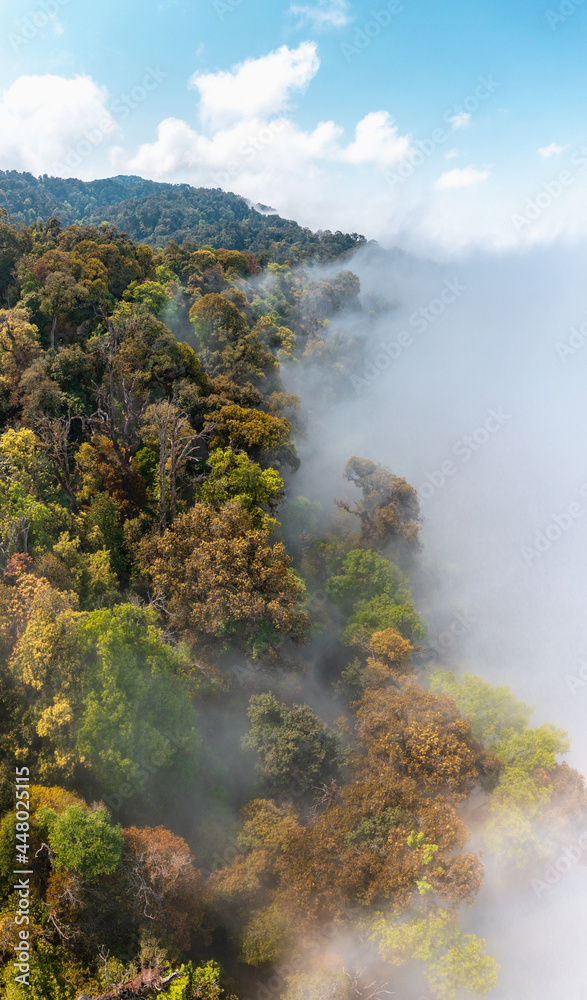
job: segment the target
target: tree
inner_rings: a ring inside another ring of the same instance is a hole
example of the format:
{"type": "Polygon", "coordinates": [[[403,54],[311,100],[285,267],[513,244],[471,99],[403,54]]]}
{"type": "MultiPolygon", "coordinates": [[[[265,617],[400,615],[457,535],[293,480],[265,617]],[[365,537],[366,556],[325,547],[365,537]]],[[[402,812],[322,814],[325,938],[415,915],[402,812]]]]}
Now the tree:
{"type": "MultiPolygon", "coordinates": [[[[220,1000],[225,994],[220,982],[221,969],[213,959],[195,968],[191,962],[179,969],[179,978],[170,987],[167,993],[169,1000],[220,1000]]],[[[237,1000],[232,995],[226,1000],[237,1000]]]]}
{"type": "Polygon", "coordinates": [[[79,805],[70,805],[60,815],[45,807],[39,813],[39,822],[47,825],[49,832],[49,842],[53,854],[52,863],[55,868],[79,873],[87,882],[94,882],[102,876],[112,874],[120,864],[123,844],[122,828],[118,825],[112,825],[107,810],[102,808],[91,811],[79,805]]]}
{"type": "Polygon", "coordinates": [[[0,555],[5,561],[12,555],[21,551],[26,554],[29,550],[29,536],[32,535],[42,539],[44,522],[50,518],[50,511],[47,506],[39,502],[25,490],[19,481],[5,481],[0,484],[0,555]]]}
{"type": "MultiPolygon", "coordinates": [[[[293,782],[273,800],[261,799],[249,803],[243,811],[243,827],[239,840],[243,854],[213,877],[210,886],[220,906],[239,918],[245,941],[251,912],[259,915],[254,926],[260,928],[260,914],[268,910],[266,929],[269,943],[281,919],[287,934],[302,929],[311,934],[321,920],[341,921],[351,908],[386,904],[398,916],[431,892],[451,907],[472,899],[481,887],[482,866],[476,855],[460,853],[468,835],[454,808],[479,782],[494,783],[499,765],[472,736],[470,724],[458,716],[454,703],[444,696],[432,696],[406,681],[399,688],[367,689],[357,709],[356,744],[349,761],[351,776],[346,785],[329,787],[310,815],[299,812],[305,787],[293,782]]],[[[284,776],[298,745],[286,729],[282,736],[283,707],[271,695],[253,701],[253,713],[261,709],[254,741],[271,767],[275,762],[284,776]]]]}
{"type": "Polygon", "coordinates": [[[74,768],[85,769],[106,795],[117,796],[118,805],[136,793],[154,801],[166,795],[170,772],[179,785],[185,783],[198,765],[199,743],[190,697],[180,677],[189,673],[190,664],[185,649],[169,646],[155,623],[156,611],[127,604],[88,613],[77,612],[74,595],[55,592],[44,582],[33,599],[28,621],[10,662],[11,673],[23,684],[31,696],[35,737],[42,737],[36,764],[38,774],[44,778],[70,777],[74,768]]]}
{"type": "Polygon", "coordinates": [[[249,512],[258,527],[271,527],[275,525],[274,516],[284,497],[284,483],[278,472],[271,468],[263,470],[257,463],[252,462],[244,452],[236,452],[229,448],[217,448],[208,457],[208,466],[212,470],[198,489],[198,499],[209,504],[219,511],[227,502],[236,502],[249,512]],[[269,509],[269,517],[265,511],[269,509]]]}
{"type": "Polygon", "coordinates": [[[34,424],[35,433],[41,448],[51,466],[54,476],[69,501],[72,513],[76,514],[78,510],[76,492],[75,472],[72,463],[71,427],[74,418],[69,410],[67,416],[52,418],[48,416],[41,416],[37,418],[34,424]]]}
{"type": "Polygon", "coordinates": [[[545,859],[549,852],[541,833],[541,820],[553,794],[552,780],[557,770],[556,757],[570,749],[566,733],[548,724],[534,729],[525,729],[520,732],[507,731],[499,742],[494,742],[494,751],[503,762],[502,777],[490,800],[490,818],[485,831],[486,842],[490,850],[501,862],[521,868],[537,859],[545,859]]]}
{"type": "Polygon", "coordinates": [[[40,297],[40,310],[47,315],[51,323],[50,334],[50,346],[53,350],[55,346],[55,335],[59,319],[67,316],[85,305],[89,296],[88,290],[69,273],[62,271],[53,271],[47,275],[40,297]]]}
{"type": "Polygon", "coordinates": [[[410,659],[414,648],[408,640],[404,638],[395,628],[387,628],[372,635],[368,643],[369,656],[363,666],[358,658],[342,672],[342,689],[357,695],[367,688],[385,687],[392,683],[396,683],[398,678],[415,672],[410,659]]]}
{"type": "Polygon", "coordinates": [[[8,222],[8,213],[4,207],[0,211],[0,291],[3,305],[10,306],[10,293],[16,277],[16,266],[21,254],[21,248],[19,238],[18,229],[8,222]]]}
{"type": "Polygon", "coordinates": [[[127,500],[131,511],[133,510],[133,497],[131,483],[131,465],[141,445],[140,427],[148,402],[148,396],[145,390],[145,379],[142,372],[133,372],[130,377],[117,373],[115,361],[116,345],[116,332],[111,328],[110,335],[111,347],[107,377],[98,397],[98,408],[88,421],[97,438],[96,444],[100,444],[100,436],[104,436],[111,445],[113,453],[122,473],[127,500]]]}
{"type": "Polygon", "coordinates": [[[431,673],[429,681],[431,691],[437,692],[441,691],[453,698],[461,714],[471,722],[474,735],[490,749],[495,749],[508,733],[521,733],[528,725],[533,709],[516,699],[508,686],[494,686],[474,675],[466,672],[461,679],[456,679],[452,673],[436,670],[431,673]]]}
{"type": "Polygon", "coordinates": [[[213,413],[215,427],[212,445],[216,447],[230,447],[233,451],[244,450],[254,459],[265,464],[288,464],[294,472],[300,465],[295,448],[290,444],[291,424],[285,419],[262,412],[261,410],[245,408],[237,404],[228,404],[221,407],[213,413]]]}
{"type": "Polygon", "coordinates": [[[236,503],[230,502],[217,511],[204,503],[196,503],[187,513],[178,515],[173,525],[158,539],[149,539],[143,544],[141,560],[156,587],[165,595],[171,620],[176,628],[192,632],[199,640],[223,637],[242,643],[255,654],[276,649],[287,636],[297,642],[305,640],[310,624],[304,608],[304,589],[290,569],[290,562],[281,543],[269,545],[269,529],[256,526],[253,516],[236,503]]]}
{"type": "Polygon", "coordinates": [[[358,739],[365,746],[367,754],[364,765],[374,775],[380,767],[391,764],[396,772],[415,781],[422,792],[440,792],[450,800],[457,801],[467,795],[480,779],[494,780],[499,772],[499,762],[496,757],[486,752],[472,733],[471,724],[459,716],[454,702],[446,696],[428,694],[418,685],[408,681],[402,688],[368,689],[357,707],[358,739]]]}
{"type": "Polygon", "coordinates": [[[176,788],[183,787],[192,778],[200,763],[200,741],[190,697],[182,678],[189,676],[191,665],[185,648],[169,645],[155,624],[156,614],[153,609],[141,609],[128,604],[90,613],[80,622],[81,638],[86,658],[94,667],[91,684],[78,725],[76,748],[82,761],[107,794],[116,796],[138,794],[151,802],[164,801],[169,792],[171,777],[176,788]]]}
{"type": "Polygon", "coordinates": [[[124,300],[130,302],[138,302],[144,304],[148,310],[156,316],[160,315],[169,300],[166,291],[165,286],[158,281],[148,279],[140,282],[138,281],[131,282],[123,294],[124,300]]]}
{"type": "Polygon", "coordinates": [[[248,710],[251,728],[243,740],[243,745],[257,751],[260,759],[257,769],[263,784],[270,795],[276,795],[295,786],[298,794],[304,793],[310,797],[322,792],[321,786],[333,780],[338,774],[343,758],[339,740],[312,711],[308,706],[294,705],[291,709],[269,692],[251,698],[248,710]]]}
{"type": "Polygon", "coordinates": [[[384,549],[391,543],[403,543],[413,548],[418,545],[419,525],[421,520],[419,503],[416,491],[404,479],[394,475],[384,467],[366,459],[351,457],[344,470],[344,477],[360,489],[362,497],[353,507],[347,501],[337,501],[339,507],[360,518],[362,544],[378,549],[384,549]]]}
{"type": "Polygon", "coordinates": [[[264,349],[256,333],[250,331],[247,319],[229,299],[217,293],[210,293],[196,300],[190,312],[190,318],[194,324],[196,335],[201,346],[199,353],[207,370],[213,375],[225,374],[238,383],[249,379],[264,380],[277,366],[277,362],[271,353],[264,349]]]}
{"type": "Polygon", "coordinates": [[[123,865],[124,877],[134,914],[140,922],[150,921],[156,934],[160,936],[169,937],[175,946],[183,950],[189,950],[191,932],[199,928],[203,919],[205,896],[203,883],[186,842],[163,827],[152,828],[131,827],[124,831],[124,848],[123,865]]]}
{"type": "Polygon", "coordinates": [[[343,632],[344,639],[350,644],[366,645],[374,633],[390,629],[399,632],[401,636],[411,642],[422,639],[425,634],[425,624],[417,615],[405,577],[395,565],[369,549],[355,549],[344,559],[341,574],[330,577],[327,586],[327,593],[348,617],[346,626],[343,632]]]}
{"type": "Polygon", "coordinates": [[[340,971],[325,970],[311,973],[301,972],[294,973],[287,981],[287,989],[282,1000],[354,1000],[357,994],[353,987],[351,977],[340,971]]]}
{"type": "Polygon", "coordinates": [[[165,531],[167,524],[167,493],[169,487],[170,509],[170,523],[174,522],[177,512],[177,483],[179,471],[189,461],[204,458],[207,451],[207,445],[214,429],[214,424],[209,424],[199,433],[194,430],[185,413],[181,413],[177,406],[167,400],[147,407],[141,423],[142,434],[146,442],[155,444],[159,451],[160,531],[165,531]]]}
{"type": "Polygon", "coordinates": [[[457,1000],[465,990],[483,998],[497,985],[498,966],[494,959],[484,953],[485,940],[463,934],[454,916],[444,909],[439,908],[406,921],[392,922],[380,916],[374,921],[371,939],[377,943],[380,954],[386,960],[401,966],[412,960],[423,962],[425,966],[425,974],[434,995],[439,1000],[457,1000]]]}
{"type": "Polygon", "coordinates": [[[21,381],[23,375],[40,352],[37,328],[30,321],[30,314],[22,305],[8,310],[0,310],[0,404],[4,411],[16,412],[21,400],[21,381]]]}

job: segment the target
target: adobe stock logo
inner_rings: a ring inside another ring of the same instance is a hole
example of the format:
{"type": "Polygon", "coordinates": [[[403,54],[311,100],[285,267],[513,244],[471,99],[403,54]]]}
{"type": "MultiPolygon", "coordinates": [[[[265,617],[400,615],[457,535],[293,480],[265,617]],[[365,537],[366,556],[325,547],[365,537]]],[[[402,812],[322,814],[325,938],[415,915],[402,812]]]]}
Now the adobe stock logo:
{"type": "Polygon", "coordinates": [[[51,21],[55,22],[56,16],[59,12],[61,7],[66,6],[71,0],[41,0],[39,9],[31,12],[26,16],[16,20],[15,24],[19,25],[19,31],[9,33],[8,37],[12,50],[16,52],[24,45],[29,43],[41,31],[48,26],[51,21]]]}
{"type": "Polygon", "coordinates": [[[578,690],[583,689],[587,687],[587,660],[583,657],[576,666],[577,673],[573,674],[567,673],[565,676],[566,683],[571,694],[574,698],[578,690]]]}
{"type": "MultiPolygon", "coordinates": [[[[547,552],[560,540],[564,533],[568,532],[585,515],[585,509],[580,502],[571,502],[563,513],[551,514],[551,520],[543,530],[536,530],[533,545],[526,545],[521,547],[521,555],[528,567],[536,560],[540,558],[547,552]]],[[[583,499],[587,498],[587,483],[583,483],[579,491],[580,495],[583,499]]]]}
{"type": "Polygon", "coordinates": [[[587,834],[583,833],[579,838],[577,843],[565,849],[556,861],[546,866],[543,873],[543,878],[532,878],[531,883],[535,893],[539,897],[561,881],[562,877],[566,874],[579,862],[587,851],[587,834]]]}
{"type": "Polygon", "coordinates": [[[580,325],[569,327],[569,336],[566,342],[559,341],[555,346],[559,359],[563,361],[567,360],[569,356],[573,356],[587,344],[587,318],[580,325]]]}
{"type": "Polygon", "coordinates": [[[109,117],[105,119],[96,127],[85,132],[73,143],[66,148],[63,162],[56,162],[53,168],[56,173],[63,175],[79,166],[83,159],[89,156],[98,148],[114,133],[118,126],[118,122],[123,122],[143,103],[148,99],[151,93],[157,89],[169,74],[158,66],[148,68],[141,80],[127,93],[122,94],[112,101],[108,109],[109,117]]]}
{"type": "Polygon", "coordinates": [[[473,627],[479,623],[479,619],[469,613],[454,612],[450,626],[433,640],[428,639],[427,644],[428,650],[435,652],[440,658],[453,647],[459,638],[470,632],[473,627]]]}
{"type": "MultiPolygon", "coordinates": [[[[410,347],[413,343],[413,335],[411,331],[403,330],[392,340],[386,340],[379,343],[377,352],[372,355],[365,365],[362,376],[354,375],[350,377],[350,381],[356,392],[370,385],[400,357],[406,348],[410,347]]],[[[466,286],[455,279],[454,281],[445,281],[437,296],[430,301],[423,307],[413,312],[408,319],[408,325],[418,333],[425,333],[466,290],[466,286]]]]}
{"type": "MultiPolygon", "coordinates": [[[[465,464],[491,440],[511,418],[510,414],[505,411],[503,407],[496,409],[490,409],[482,426],[477,427],[471,434],[462,435],[454,444],[452,448],[452,454],[465,464]]],[[[417,490],[421,506],[432,497],[436,492],[444,487],[449,479],[457,474],[459,468],[452,459],[447,459],[441,463],[440,467],[425,473],[425,480],[417,490]]]]}

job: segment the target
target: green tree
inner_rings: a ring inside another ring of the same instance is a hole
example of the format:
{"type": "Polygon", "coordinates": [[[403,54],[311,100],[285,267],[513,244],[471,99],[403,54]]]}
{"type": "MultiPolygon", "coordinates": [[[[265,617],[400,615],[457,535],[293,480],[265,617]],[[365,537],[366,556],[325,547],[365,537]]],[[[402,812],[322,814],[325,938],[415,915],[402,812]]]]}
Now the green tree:
{"type": "Polygon", "coordinates": [[[463,990],[476,996],[484,997],[496,986],[499,967],[493,958],[484,953],[486,942],[471,935],[462,934],[454,915],[440,908],[413,918],[397,922],[379,915],[374,922],[371,938],[377,945],[383,959],[401,967],[411,961],[424,962],[425,973],[434,996],[441,1000],[457,1000],[463,990]]]}
{"type": "Polygon", "coordinates": [[[212,505],[217,511],[227,503],[233,501],[238,503],[249,512],[255,524],[260,527],[273,527],[276,523],[273,517],[284,496],[284,483],[278,472],[271,468],[263,470],[257,463],[252,462],[244,452],[236,452],[229,448],[218,448],[210,454],[207,462],[212,470],[198,490],[198,499],[212,505]]]}
{"type": "Polygon", "coordinates": [[[442,692],[453,698],[461,714],[471,722],[474,735],[492,750],[510,733],[521,733],[528,725],[533,709],[518,700],[512,695],[510,687],[502,685],[494,686],[474,675],[467,673],[459,680],[450,672],[436,670],[431,673],[429,679],[430,691],[442,692]]]}
{"type": "Polygon", "coordinates": [[[327,593],[348,617],[343,633],[345,641],[350,644],[367,645],[372,634],[390,629],[398,631],[403,637],[411,641],[421,640],[425,634],[426,628],[425,623],[418,616],[406,583],[406,578],[396,566],[371,549],[357,549],[350,552],[343,562],[341,573],[328,579],[327,593]]]}
{"type": "Polygon", "coordinates": [[[40,823],[45,823],[49,830],[49,842],[54,855],[51,862],[56,869],[61,868],[78,873],[88,882],[94,882],[102,876],[112,874],[119,865],[122,857],[123,839],[122,828],[118,825],[112,825],[109,814],[104,807],[91,811],[81,806],[74,805],[68,807],[60,814],[46,808],[41,810],[38,817],[40,823]]]}
{"type": "Polygon", "coordinates": [[[256,750],[259,756],[258,773],[267,792],[272,796],[292,788],[295,784],[300,793],[314,794],[323,792],[321,786],[335,778],[343,761],[343,756],[339,739],[315,714],[307,705],[295,705],[290,708],[269,692],[251,697],[248,710],[251,728],[243,740],[244,746],[256,750]]]}
{"type": "Polygon", "coordinates": [[[95,666],[77,736],[77,750],[86,766],[108,794],[118,794],[122,788],[143,794],[149,801],[156,801],[170,783],[170,771],[180,785],[187,782],[198,766],[200,744],[194,711],[180,675],[189,673],[190,663],[185,650],[168,644],[155,624],[155,611],[126,604],[90,613],[80,623],[82,647],[95,666]],[[156,765],[154,775],[144,767],[156,765]]]}

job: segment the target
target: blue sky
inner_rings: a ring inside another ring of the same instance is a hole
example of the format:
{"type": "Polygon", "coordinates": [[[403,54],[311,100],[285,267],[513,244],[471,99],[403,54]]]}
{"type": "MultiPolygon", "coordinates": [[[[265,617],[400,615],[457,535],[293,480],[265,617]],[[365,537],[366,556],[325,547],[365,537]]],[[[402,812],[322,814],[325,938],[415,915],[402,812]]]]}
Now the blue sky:
{"type": "Polygon", "coordinates": [[[121,6],[111,0],[96,5],[84,0],[14,0],[0,13],[0,167],[90,178],[125,173],[233,190],[314,227],[352,229],[387,242],[442,253],[462,252],[474,246],[501,248],[582,236],[587,226],[587,160],[580,151],[587,142],[586,6],[573,0],[477,0],[476,4],[433,0],[287,0],[133,0],[121,6]]]}

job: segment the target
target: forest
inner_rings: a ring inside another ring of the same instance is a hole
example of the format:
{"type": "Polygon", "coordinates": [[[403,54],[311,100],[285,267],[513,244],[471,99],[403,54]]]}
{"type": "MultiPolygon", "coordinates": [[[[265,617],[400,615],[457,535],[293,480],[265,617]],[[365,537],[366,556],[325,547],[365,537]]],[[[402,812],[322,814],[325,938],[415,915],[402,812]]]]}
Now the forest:
{"type": "Polygon", "coordinates": [[[249,211],[244,201],[212,191],[198,227],[159,228],[154,214],[149,236],[127,227],[134,196],[181,208],[182,190],[135,192],[131,177],[127,201],[99,197],[113,182],[46,182],[9,172],[0,176],[2,192],[21,192],[0,221],[0,996],[8,1000],[102,1000],[164,996],[174,1000],[362,1000],[485,997],[499,984],[499,955],[470,929],[470,915],[488,869],[497,885],[540,880],[547,864],[575,846],[587,820],[584,779],[563,761],[569,745],[564,730],[532,723],[532,708],[471,672],[454,672],[433,655],[409,580],[423,555],[423,518],[416,490],[392,469],[352,453],[340,471],[340,494],[324,505],[300,494],[296,481],[309,424],[299,389],[310,386],[315,412],[348,394],[349,377],[362,362],[364,310],[349,251],[361,238],[313,234],[287,223],[249,211]],[[69,201],[73,219],[48,215],[40,195],[69,201]]]}
{"type": "Polygon", "coordinates": [[[44,176],[37,178],[28,173],[0,170],[0,208],[5,208],[15,222],[30,225],[50,217],[58,218],[64,225],[74,224],[99,225],[104,222],[115,226],[137,241],[146,243],[157,250],[172,241],[184,244],[192,241],[194,251],[203,245],[253,252],[261,265],[271,262],[291,264],[312,258],[325,262],[350,254],[366,242],[362,235],[325,232],[314,233],[293,221],[284,219],[267,206],[251,206],[244,198],[219,189],[195,188],[187,184],[173,184],[149,181],[139,177],[121,176],[87,182],[76,179],[44,176]]]}

